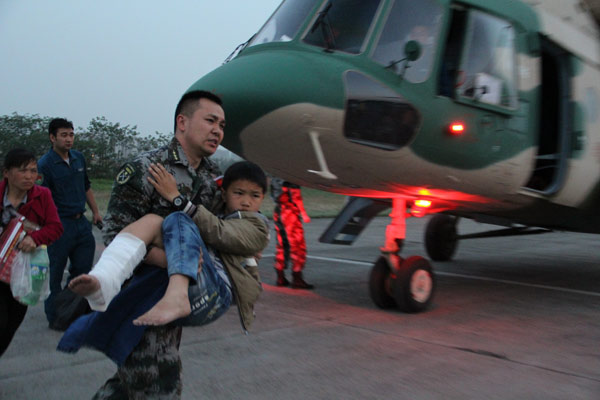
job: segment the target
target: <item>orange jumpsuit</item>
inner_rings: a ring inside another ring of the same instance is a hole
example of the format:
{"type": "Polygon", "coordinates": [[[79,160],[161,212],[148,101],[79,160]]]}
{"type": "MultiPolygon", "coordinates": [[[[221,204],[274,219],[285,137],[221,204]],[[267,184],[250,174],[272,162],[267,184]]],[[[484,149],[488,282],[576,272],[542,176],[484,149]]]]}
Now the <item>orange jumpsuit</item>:
{"type": "Polygon", "coordinates": [[[282,271],[291,264],[292,272],[302,272],[306,261],[306,244],[302,222],[309,222],[310,220],[304,208],[300,187],[292,183],[284,181],[278,178],[271,179],[271,195],[276,205],[273,214],[273,218],[277,235],[276,253],[275,260],[275,269],[282,271]]]}

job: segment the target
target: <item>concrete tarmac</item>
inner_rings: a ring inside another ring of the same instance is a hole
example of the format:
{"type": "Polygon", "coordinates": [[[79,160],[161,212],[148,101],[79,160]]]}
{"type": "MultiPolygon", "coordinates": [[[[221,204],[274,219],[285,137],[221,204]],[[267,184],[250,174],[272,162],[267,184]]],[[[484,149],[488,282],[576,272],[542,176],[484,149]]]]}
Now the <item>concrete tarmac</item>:
{"type": "MultiPolygon", "coordinates": [[[[431,310],[416,315],[377,309],[368,296],[368,278],[372,263],[378,256],[388,218],[375,219],[353,246],[324,245],[317,240],[330,219],[316,219],[305,225],[309,256],[304,278],[317,286],[313,292],[274,287],[273,238],[260,263],[265,290],[256,308],[257,317],[250,335],[243,335],[235,309],[208,327],[184,328],[181,350],[183,366],[183,399],[389,399],[600,399],[600,255],[597,235],[554,233],[530,236],[467,240],[460,243],[453,262],[433,263],[437,278],[437,290],[431,310]]],[[[31,306],[10,347],[0,360],[0,399],[89,399],[117,368],[101,353],[86,349],[72,355],[55,351],[61,333],[49,330],[41,306],[31,306]]],[[[422,237],[427,219],[409,219],[403,256],[425,255],[422,237]]],[[[458,228],[461,233],[484,230],[490,227],[464,220],[458,228]]]]}

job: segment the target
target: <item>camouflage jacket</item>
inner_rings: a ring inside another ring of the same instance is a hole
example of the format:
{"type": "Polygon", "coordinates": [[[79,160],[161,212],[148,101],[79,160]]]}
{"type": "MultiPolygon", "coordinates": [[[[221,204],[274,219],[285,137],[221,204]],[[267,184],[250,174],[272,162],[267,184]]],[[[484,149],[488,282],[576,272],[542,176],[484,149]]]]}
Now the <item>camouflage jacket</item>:
{"type": "Polygon", "coordinates": [[[105,226],[103,233],[104,244],[108,245],[120,230],[148,213],[152,213],[165,217],[172,212],[176,211],[170,202],[162,197],[148,181],[149,174],[148,170],[150,163],[161,163],[175,177],[180,193],[195,204],[201,204],[211,211],[219,203],[220,197],[215,179],[220,175],[220,171],[216,164],[208,159],[204,159],[198,169],[194,170],[190,165],[177,139],[174,138],[168,145],[142,154],[131,161],[122,166],[115,179],[104,222],[105,226]]]}
{"type": "MultiPolygon", "coordinates": [[[[179,191],[195,204],[201,204],[212,210],[219,201],[220,197],[215,179],[220,175],[220,170],[211,160],[204,159],[198,169],[192,169],[177,139],[174,138],[168,145],[142,154],[123,165],[115,179],[104,222],[103,238],[106,245],[126,226],[149,213],[154,213],[164,217],[175,210],[171,203],[160,196],[148,181],[148,168],[150,163],[161,163],[176,179],[179,191]]],[[[181,336],[181,327],[168,326],[148,327],[143,338],[120,368],[114,378],[110,379],[96,394],[95,399],[113,399],[116,393],[127,393],[127,398],[134,399],[178,399],[181,395],[181,363],[178,350],[181,336]]]]}

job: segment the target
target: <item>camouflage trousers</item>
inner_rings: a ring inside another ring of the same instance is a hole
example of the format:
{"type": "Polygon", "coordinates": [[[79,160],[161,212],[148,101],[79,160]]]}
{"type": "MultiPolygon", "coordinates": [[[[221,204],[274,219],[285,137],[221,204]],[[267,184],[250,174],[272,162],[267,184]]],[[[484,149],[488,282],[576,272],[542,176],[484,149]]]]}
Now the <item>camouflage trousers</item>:
{"type": "Polygon", "coordinates": [[[103,385],[94,396],[92,400],[163,400],[180,399],[182,391],[181,372],[182,366],[179,354],[179,347],[182,331],[181,327],[162,326],[158,327],[149,327],[144,334],[140,342],[119,369],[116,374],[103,385]]]}

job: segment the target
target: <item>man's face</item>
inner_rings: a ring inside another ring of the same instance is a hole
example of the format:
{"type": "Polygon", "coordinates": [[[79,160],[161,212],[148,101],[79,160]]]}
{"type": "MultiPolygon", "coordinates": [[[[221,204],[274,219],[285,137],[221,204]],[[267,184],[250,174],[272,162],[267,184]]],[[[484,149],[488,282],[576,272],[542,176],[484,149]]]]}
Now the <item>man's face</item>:
{"type": "Polygon", "coordinates": [[[233,182],[232,182],[224,192],[224,197],[226,205],[226,210],[228,214],[236,211],[245,211],[258,212],[264,198],[264,193],[262,188],[257,184],[253,182],[245,180],[238,180],[233,182]]]}
{"type": "Polygon", "coordinates": [[[54,150],[59,153],[63,153],[67,152],[72,148],[74,140],[74,130],[71,128],[58,128],[57,133],[56,131],[56,136],[50,134],[50,139],[52,143],[54,150]]]}
{"type": "Polygon", "coordinates": [[[203,98],[199,100],[199,108],[189,117],[181,114],[178,118],[178,124],[179,130],[183,132],[183,139],[186,143],[186,147],[197,156],[202,157],[206,157],[214,154],[222,141],[224,136],[225,119],[222,107],[208,99],[203,98]]]}

